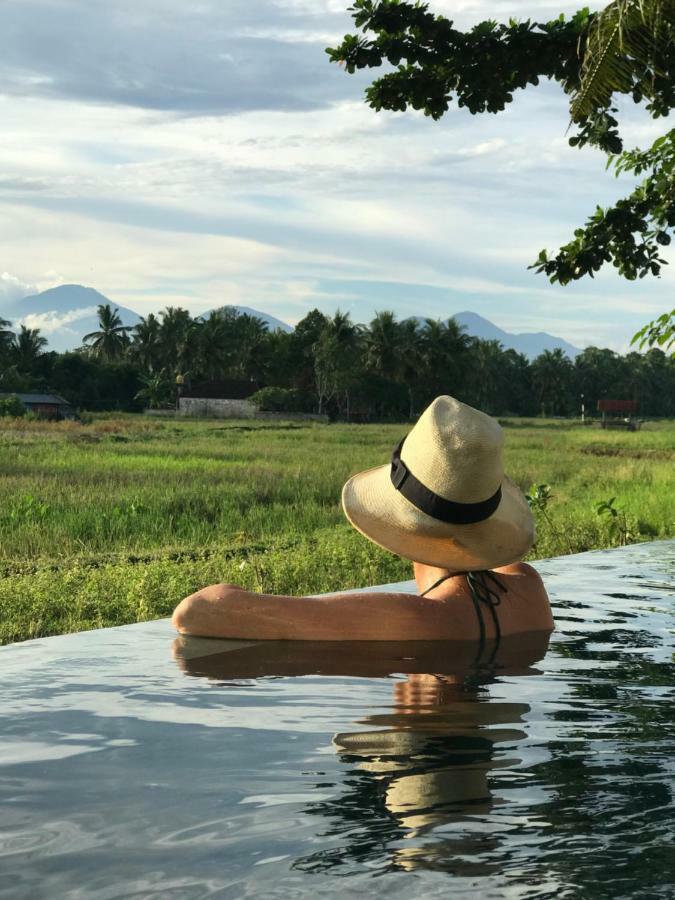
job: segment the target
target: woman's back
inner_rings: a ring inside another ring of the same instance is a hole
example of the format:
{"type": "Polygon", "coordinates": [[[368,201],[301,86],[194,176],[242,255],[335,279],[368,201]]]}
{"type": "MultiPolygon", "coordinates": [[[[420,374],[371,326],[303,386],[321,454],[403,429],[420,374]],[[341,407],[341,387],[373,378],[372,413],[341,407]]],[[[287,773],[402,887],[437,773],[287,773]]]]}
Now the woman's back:
{"type": "MultiPolygon", "coordinates": [[[[498,625],[499,634],[503,636],[532,631],[551,631],[554,625],[548,596],[540,576],[532,566],[521,562],[490,570],[495,577],[496,585],[491,579],[487,580],[498,625]]],[[[446,607],[449,622],[458,639],[480,637],[481,617],[484,623],[486,640],[497,637],[493,616],[488,607],[489,600],[477,604],[475,593],[466,574],[446,576],[439,584],[424,595],[443,603],[446,607]]],[[[415,563],[415,574],[418,585],[422,587],[438,579],[438,568],[415,563]]]]}

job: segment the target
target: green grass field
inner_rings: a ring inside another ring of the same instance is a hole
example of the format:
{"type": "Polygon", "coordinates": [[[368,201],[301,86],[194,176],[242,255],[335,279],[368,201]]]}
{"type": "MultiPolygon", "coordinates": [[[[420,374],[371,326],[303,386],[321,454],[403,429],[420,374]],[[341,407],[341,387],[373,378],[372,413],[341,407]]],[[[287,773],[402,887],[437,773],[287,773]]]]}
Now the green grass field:
{"type": "MultiPolygon", "coordinates": [[[[97,417],[88,425],[0,420],[0,642],[137,621],[167,615],[183,596],[208,583],[228,580],[259,590],[296,593],[330,591],[411,577],[409,564],[373,546],[349,527],[339,508],[340,487],[351,473],[388,461],[392,447],[410,426],[159,420],[130,416],[97,417]]],[[[510,420],[506,425],[507,471],[526,492],[533,483],[550,485],[552,497],[544,511],[537,511],[539,538],[531,557],[545,557],[675,534],[675,423],[648,423],[637,433],[606,431],[560,421],[510,420]],[[596,514],[597,505],[614,497],[620,515],[596,514]]]]}

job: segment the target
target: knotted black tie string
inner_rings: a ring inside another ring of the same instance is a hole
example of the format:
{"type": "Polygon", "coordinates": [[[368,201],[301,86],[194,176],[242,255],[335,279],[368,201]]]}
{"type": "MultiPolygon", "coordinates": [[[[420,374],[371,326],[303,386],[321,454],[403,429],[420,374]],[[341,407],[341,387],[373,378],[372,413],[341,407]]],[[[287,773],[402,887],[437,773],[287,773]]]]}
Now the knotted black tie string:
{"type": "MultiPolygon", "coordinates": [[[[491,570],[482,570],[480,571],[470,571],[466,573],[467,582],[479,625],[479,636],[480,646],[478,658],[482,656],[486,638],[486,631],[482,608],[483,605],[489,608],[495,628],[495,638],[496,642],[493,657],[499,645],[501,638],[501,632],[496,607],[500,605],[502,598],[498,592],[506,593],[507,589],[491,570]]],[[[441,577],[419,595],[424,597],[444,581],[454,576],[454,574],[449,574],[441,577]]]]}
{"type": "Polygon", "coordinates": [[[496,607],[500,605],[502,598],[498,592],[506,593],[507,589],[490,570],[466,572],[467,581],[479,625],[480,653],[485,645],[486,629],[481,604],[489,608],[495,628],[496,651],[501,639],[501,632],[496,607]]]}

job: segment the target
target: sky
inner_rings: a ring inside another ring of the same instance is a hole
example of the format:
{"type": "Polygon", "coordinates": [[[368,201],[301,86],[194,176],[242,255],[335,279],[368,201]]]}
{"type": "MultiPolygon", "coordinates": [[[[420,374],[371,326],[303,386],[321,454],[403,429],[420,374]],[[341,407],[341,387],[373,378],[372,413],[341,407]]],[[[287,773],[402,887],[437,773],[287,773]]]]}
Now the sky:
{"type": "MultiPolygon", "coordinates": [[[[375,112],[363,102],[363,90],[376,72],[348,75],[323,52],[353,30],[348,0],[118,0],[110,5],[83,0],[5,0],[0,6],[0,309],[24,295],[65,283],[85,284],[141,314],[180,304],[195,314],[225,304],[248,305],[294,324],[313,308],[349,311],[356,322],[367,322],[379,310],[441,318],[470,309],[509,331],[548,331],[581,347],[594,344],[625,352],[634,331],[672,304],[675,264],[665,268],[662,278],[626,283],[611,270],[561,289],[527,268],[542,248],[557,249],[596,207],[628,193],[632,183],[606,172],[603,154],[567,146],[567,102],[559,86],[547,83],[520,93],[503,114],[474,116],[454,106],[438,123],[418,113],[375,112]]],[[[464,0],[433,0],[430,6],[464,28],[488,17],[550,19],[583,3],[464,0]]],[[[622,119],[626,146],[650,143],[665,127],[629,104],[622,119]]]]}

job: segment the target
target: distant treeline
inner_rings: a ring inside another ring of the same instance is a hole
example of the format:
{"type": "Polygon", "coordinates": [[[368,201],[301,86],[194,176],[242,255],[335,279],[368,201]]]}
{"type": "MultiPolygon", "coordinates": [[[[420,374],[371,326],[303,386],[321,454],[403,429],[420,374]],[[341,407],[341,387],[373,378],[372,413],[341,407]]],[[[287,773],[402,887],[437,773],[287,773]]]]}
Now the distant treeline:
{"type": "Polygon", "coordinates": [[[46,352],[46,341],[39,331],[0,320],[0,391],[58,391],[77,408],[91,410],[132,410],[174,404],[180,380],[186,388],[226,381],[249,385],[265,408],[327,413],[334,418],[358,421],[411,418],[435,396],[446,392],[493,415],[579,415],[583,397],[587,414],[594,414],[598,398],[638,400],[640,416],[675,416],[675,359],[658,349],[622,356],[608,349],[587,348],[573,362],[560,350],[546,351],[533,360],[496,342],[469,337],[455,321],[399,319],[391,312],[381,312],[367,325],[356,324],[340,310],[330,318],[314,308],[290,332],[270,331],[262,320],[227,308],[201,320],[182,308],[169,307],[157,316],[150,314],[133,328],[123,326],[115,309],[101,305],[99,330],[85,337],[85,346],[69,353],[46,352]]]}

